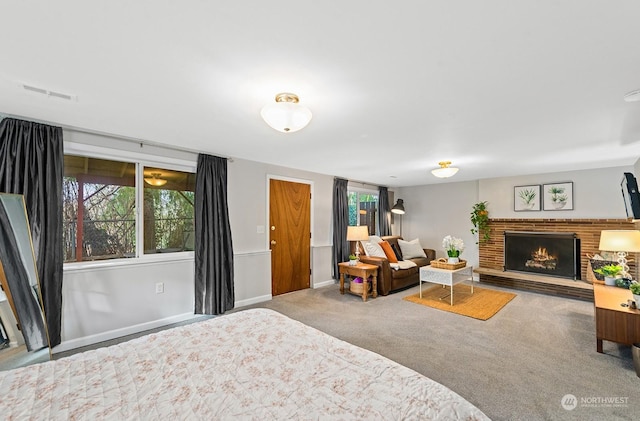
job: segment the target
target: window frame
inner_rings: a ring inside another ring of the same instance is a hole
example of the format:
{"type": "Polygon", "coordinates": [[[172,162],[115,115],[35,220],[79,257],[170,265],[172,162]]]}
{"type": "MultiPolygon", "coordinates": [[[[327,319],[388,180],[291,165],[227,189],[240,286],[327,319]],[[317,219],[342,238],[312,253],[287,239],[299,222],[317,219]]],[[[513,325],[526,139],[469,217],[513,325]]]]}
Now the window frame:
{"type": "MultiPolygon", "coordinates": [[[[163,168],[170,170],[196,173],[198,162],[156,155],[149,155],[145,153],[114,149],[98,146],[73,142],[64,142],[64,155],[70,155],[132,163],[136,165],[136,190],[135,201],[136,237],[135,258],[118,258],[106,260],[79,262],[67,262],[63,264],[63,271],[79,271],[101,267],[113,267],[144,264],[149,263],[188,260],[194,260],[194,251],[186,251],[167,253],[144,254],[144,221],[143,208],[144,188],[140,187],[144,185],[144,177],[143,170],[145,166],[163,168]]],[[[140,148],[144,148],[142,143],[140,148]]]]}

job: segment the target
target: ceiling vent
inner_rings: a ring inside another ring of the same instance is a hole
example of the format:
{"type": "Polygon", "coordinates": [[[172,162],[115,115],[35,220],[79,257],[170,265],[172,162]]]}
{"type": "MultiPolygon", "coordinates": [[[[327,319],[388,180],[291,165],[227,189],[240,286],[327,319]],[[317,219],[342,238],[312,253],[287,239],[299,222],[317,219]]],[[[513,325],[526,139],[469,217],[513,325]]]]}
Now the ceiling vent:
{"type": "Polygon", "coordinates": [[[20,84],[25,90],[36,93],[48,96],[49,97],[57,98],[70,101],[77,101],[77,96],[49,90],[29,85],[25,84],[20,84]]]}

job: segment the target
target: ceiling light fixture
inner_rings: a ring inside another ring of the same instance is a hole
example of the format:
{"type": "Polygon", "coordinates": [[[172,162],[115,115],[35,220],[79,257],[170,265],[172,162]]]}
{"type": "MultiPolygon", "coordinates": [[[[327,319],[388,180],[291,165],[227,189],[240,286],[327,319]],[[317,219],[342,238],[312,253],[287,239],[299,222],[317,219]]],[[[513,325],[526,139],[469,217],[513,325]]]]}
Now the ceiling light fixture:
{"type": "Polygon", "coordinates": [[[628,93],[624,96],[624,101],[629,102],[636,102],[640,101],[640,89],[636,90],[635,90],[628,93]]]}
{"type": "Polygon", "coordinates": [[[434,175],[439,178],[447,178],[452,176],[456,174],[459,169],[454,167],[448,167],[452,163],[449,161],[439,161],[440,168],[435,169],[430,172],[434,175]]]}
{"type": "Polygon", "coordinates": [[[261,111],[261,116],[270,127],[280,132],[289,133],[297,131],[305,127],[310,121],[312,117],[311,111],[306,107],[299,104],[299,99],[296,94],[288,93],[280,93],[276,95],[274,103],[270,103],[264,106],[261,111]]]}
{"type": "Polygon", "coordinates": [[[144,181],[150,185],[158,187],[165,185],[168,181],[165,179],[160,178],[161,174],[162,173],[151,173],[151,177],[146,177],[145,176],[144,181]]]}

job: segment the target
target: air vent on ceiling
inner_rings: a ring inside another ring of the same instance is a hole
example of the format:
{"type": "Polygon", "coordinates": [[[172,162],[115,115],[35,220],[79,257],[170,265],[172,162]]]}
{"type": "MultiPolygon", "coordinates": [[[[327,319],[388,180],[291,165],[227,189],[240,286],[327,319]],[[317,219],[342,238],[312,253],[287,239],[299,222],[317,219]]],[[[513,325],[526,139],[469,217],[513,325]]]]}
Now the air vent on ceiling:
{"type": "Polygon", "coordinates": [[[70,101],[77,101],[77,96],[49,90],[29,85],[25,84],[21,84],[24,89],[28,91],[44,95],[51,97],[62,99],[70,101]]]}

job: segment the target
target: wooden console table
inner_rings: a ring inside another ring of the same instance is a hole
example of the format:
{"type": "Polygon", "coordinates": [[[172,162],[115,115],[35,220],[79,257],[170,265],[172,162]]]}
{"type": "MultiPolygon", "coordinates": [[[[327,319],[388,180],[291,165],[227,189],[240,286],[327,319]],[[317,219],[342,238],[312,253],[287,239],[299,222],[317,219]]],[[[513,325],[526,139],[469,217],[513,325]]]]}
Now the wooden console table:
{"type": "Polygon", "coordinates": [[[598,284],[593,285],[594,293],[595,315],[596,326],[597,352],[603,353],[603,340],[605,340],[629,345],[640,342],[640,310],[627,308],[621,305],[622,303],[626,304],[629,299],[633,299],[631,292],[626,289],[598,284]]]}
{"type": "MultiPolygon", "coordinates": [[[[350,265],[349,262],[338,263],[340,276],[340,293],[343,294],[345,290],[344,285],[344,275],[347,274],[353,278],[360,276],[363,280],[363,286],[362,299],[366,302],[368,294],[368,289],[365,281],[366,281],[370,275],[372,278],[372,296],[377,298],[377,273],[378,267],[374,265],[362,263],[359,262],[357,265],[350,265]]],[[[351,282],[353,282],[352,278],[351,282]]]]}

